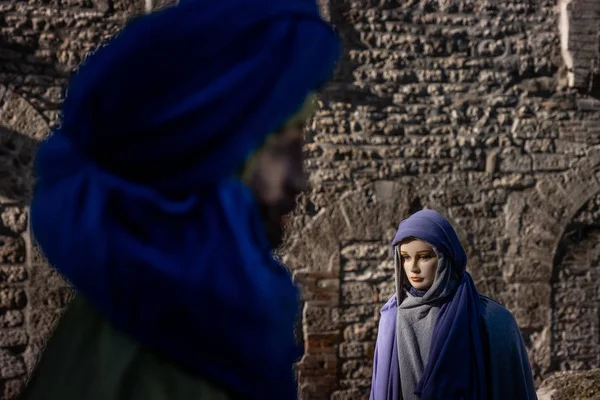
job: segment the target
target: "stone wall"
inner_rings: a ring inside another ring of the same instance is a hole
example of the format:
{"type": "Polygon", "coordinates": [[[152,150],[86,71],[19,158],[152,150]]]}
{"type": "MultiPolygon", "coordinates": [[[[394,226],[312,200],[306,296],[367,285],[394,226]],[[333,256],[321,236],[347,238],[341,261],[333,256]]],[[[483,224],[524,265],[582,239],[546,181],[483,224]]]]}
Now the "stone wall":
{"type": "Polygon", "coordinates": [[[595,400],[600,398],[600,370],[596,369],[583,372],[572,371],[555,373],[548,377],[542,384],[538,392],[538,400],[570,400],[574,399],[581,400],[595,400]]]}
{"type": "MultiPolygon", "coordinates": [[[[595,0],[548,1],[542,0],[475,1],[467,0],[320,0],[324,16],[334,23],[344,39],[345,55],[332,83],[321,93],[321,107],[307,133],[307,165],[314,189],[300,200],[300,209],[290,225],[288,244],[283,254],[303,291],[302,335],[307,352],[299,366],[302,399],[362,399],[368,392],[379,308],[394,290],[388,244],[400,219],[423,207],[434,207],[454,222],[470,257],[469,269],[481,291],[503,302],[513,311],[522,329],[538,381],[557,370],[598,367],[598,298],[593,286],[598,277],[598,208],[600,148],[600,105],[595,93],[600,3],[595,0]]],[[[71,293],[66,284],[44,263],[28,232],[27,207],[31,194],[31,160],[38,142],[58,121],[62,95],[69,74],[87,53],[145,7],[143,0],[9,0],[0,6],[0,398],[14,398],[71,293]]]]}
{"type": "Polygon", "coordinates": [[[389,242],[399,221],[422,207],[436,208],[456,225],[470,257],[469,268],[480,291],[504,303],[516,316],[529,352],[537,383],[556,370],[597,368],[600,356],[597,254],[595,243],[597,237],[600,149],[600,103],[594,90],[594,61],[599,57],[600,2],[576,0],[564,4],[553,1],[376,1],[330,0],[327,14],[344,38],[346,54],[333,82],[321,95],[322,105],[310,128],[307,155],[314,191],[301,199],[301,210],[293,222],[285,257],[303,291],[303,332],[306,354],[299,366],[302,399],[368,399],[379,308],[394,291],[389,242]]]}

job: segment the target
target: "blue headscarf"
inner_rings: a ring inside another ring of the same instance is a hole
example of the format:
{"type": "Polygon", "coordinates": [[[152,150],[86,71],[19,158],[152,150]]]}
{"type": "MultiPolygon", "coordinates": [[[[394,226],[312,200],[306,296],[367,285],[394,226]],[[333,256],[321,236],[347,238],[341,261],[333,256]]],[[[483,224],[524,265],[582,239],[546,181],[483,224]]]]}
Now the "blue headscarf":
{"type": "MultiPolygon", "coordinates": [[[[453,400],[486,400],[486,370],[484,362],[484,342],[480,298],[470,274],[466,272],[467,257],[458,237],[450,223],[438,213],[432,210],[422,210],[401,222],[392,243],[393,248],[407,238],[417,238],[430,244],[450,260],[454,277],[458,282],[458,286],[450,284],[443,288],[440,297],[444,301],[434,326],[428,360],[415,392],[422,400],[444,399],[453,400]]],[[[383,307],[374,366],[373,386],[371,393],[371,400],[390,400],[399,398],[400,391],[397,354],[395,350],[396,330],[396,312],[398,305],[397,294],[383,307]]]]}
{"type": "Polygon", "coordinates": [[[233,175],[266,138],[302,107],[307,95],[320,87],[330,76],[339,55],[339,42],[331,27],[321,20],[315,0],[186,0],[176,6],[135,20],[114,39],[87,59],[70,83],[64,105],[62,126],[41,144],[35,162],[37,180],[31,211],[33,234],[50,262],[114,325],[148,347],[185,366],[194,373],[249,399],[296,399],[292,366],[300,354],[293,332],[298,310],[297,292],[287,271],[273,259],[253,193],[233,175]]]}

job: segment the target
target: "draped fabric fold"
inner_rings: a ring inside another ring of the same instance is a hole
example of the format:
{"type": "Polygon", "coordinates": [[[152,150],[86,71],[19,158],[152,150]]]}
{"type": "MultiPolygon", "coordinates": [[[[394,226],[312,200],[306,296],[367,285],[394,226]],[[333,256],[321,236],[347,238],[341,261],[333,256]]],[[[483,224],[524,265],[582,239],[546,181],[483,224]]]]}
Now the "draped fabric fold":
{"type": "Polygon", "coordinates": [[[423,375],[416,388],[415,393],[422,399],[463,399],[486,400],[486,374],[484,362],[484,349],[483,324],[479,296],[471,276],[465,272],[462,281],[452,299],[443,305],[436,321],[432,336],[432,342],[429,356],[431,361],[426,364],[423,375]]]}
{"type": "Polygon", "coordinates": [[[340,51],[337,35],[320,17],[315,0],[190,0],[131,22],[119,35],[87,59],[71,81],[65,98],[62,125],[41,145],[35,160],[37,179],[31,213],[33,234],[48,259],[100,313],[116,327],[152,350],[165,355],[197,374],[250,399],[296,399],[292,365],[302,352],[295,343],[293,330],[298,310],[297,292],[287,271],[273,259],[252,192],[234,176],[250,154],[302,106],[308,94],[318,89],[331,75],[340,51]]]}
{"type": "Polygon", "coordinates": [[[373,365],[373,372],[370,396],[370,400],[384,400],[401,399],[401,390],[399,376],[398,350],[396,336],[396,323],[397,297],[395,293],[382,308],[379,326],[373,365]]]}

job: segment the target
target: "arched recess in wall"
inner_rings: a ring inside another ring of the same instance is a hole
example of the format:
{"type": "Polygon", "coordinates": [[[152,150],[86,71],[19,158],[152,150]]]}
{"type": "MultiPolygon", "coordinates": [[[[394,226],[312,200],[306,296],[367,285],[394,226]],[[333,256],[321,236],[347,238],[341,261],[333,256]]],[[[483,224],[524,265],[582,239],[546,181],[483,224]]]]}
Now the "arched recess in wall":
{"type": "Polygon", "coordinates": [[[0,85],[0,203],[17,203],[25,205],[30,201],[33,182],[33,160],[35,152],[39,143],[49,131],[49,127],[45,120],[33,106],[22,97],[10,90],[0,85]]]}
{"type": "Polygon", "coordinates": [[[550,368],[553,371],[600,369],[600,299],[598,291],[598,282],[600,282],[600,191],[596,196],[586,203],[568,224],[556,252],[552,281],[551,304],[553,313],[552,324],[550,368]]]}
{"type": "MultiPolygon", "coordinates": [[[[367,394],[371,384],[372,362],[380,306],[394,293],[394,267],[390,255],[390,244],[399,222],[420,208],[432,208],[448,216],[448,208],[430,199],[429,195],[413,189],[419,185],[403,185],[397,182],[377,181],[357,191],[348,193],[341,197],[337,203],[317,214],[309,225],[293,237],[292,241],[283,252],[283,262],[292,269],[296,283],[300,286],[303,304],[302,317],[302,333],[306,354],[298,366],[298,374],[301,399],[328,399],[336,391],[343,391],[346,398],[361,398],[367,394]]],[[[455,226],[471,258],[469,266],[470,271],[479,269],[478,257],[462,227],[455,226]]]]}
{"type": "Polygon", "coordinates": [[[558,270],[563,259],[560,251],[562,239],[569,236],[568,228],[572,227],[572,222],[582,208],[600,192],[600,146],[589,148],[586,157],[565,173],[541,178],[533,189],[523,192],[516,192],[510,195],[505,209],[506,221],[506,233],[509,238],[503,271],[504,278],[507,283],[507,298],[511,299],[512,304],[507,304],[514,314],[522,329],[536,378],[542,378],[552,371],[553,342],[552,338],[556,330],[553,287],[557,287],[556,278],[560,276],[558,270]]]}

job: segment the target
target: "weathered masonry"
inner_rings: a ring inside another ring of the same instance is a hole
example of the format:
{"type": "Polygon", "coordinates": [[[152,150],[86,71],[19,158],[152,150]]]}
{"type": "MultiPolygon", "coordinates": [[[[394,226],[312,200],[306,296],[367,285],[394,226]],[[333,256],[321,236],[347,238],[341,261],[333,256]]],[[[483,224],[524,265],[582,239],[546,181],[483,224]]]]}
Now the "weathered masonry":
{"type": "Polygon", "coordinates": [[[302,206],[284,255],[304,293],[303,336],[307,353],[299,366],[302,399],[368,399],[379,308],[393,293],[393,269],[388,246],[399,221],[422,207],[435,208],[450,218],[458,229],[470,257],[469,268],[482,292],[503,302],[515,314],[527,345],[537,381],[558,370],[585,370],[600,367],[599,235],[600,229],[600,1],[549,1],[342,1],[330,0],[324,13],[337,26],[345,41],[345,57],[332,84],[322,94],[322,106],[311,127],[307,146],[308,166],[315,189],[302,200],[302,206]]]}
{"type": "MultiPolygon", "coordinates": [[[[307,166],[313,185],[313,191],[300,199],[300,208],[290,227],[288,244],[282,252],[303,292],[302,335],[307,352],[298,366],[302,399],[363,399],[368,392],[379,308],[394,290],[388,244],[399,221],[413,211],[430,206],[447,215],[457,227],[470,256],[469,268],[482,292],[503,302],[513,311],[521,327],[538,381],[553,371],[600,368],[600,300],[597,283],[600,276],[600,8],[599,0],[479,0],[320,0],[324,15],[334,23],[344,39],[345,55],[332,83],[321,94],[321,107],[307,133],[307,166]]],[[[62,96],[69,74],[89,52],[147,6],[145,0],[9,0],[0,3],[0,399],[14,399],[32,368],[43,342],[72,294],[67,286],[46,264],[29,236],[27,210],[33,177],[30,164],[37,144],[58,121],[62,96]]]]}

